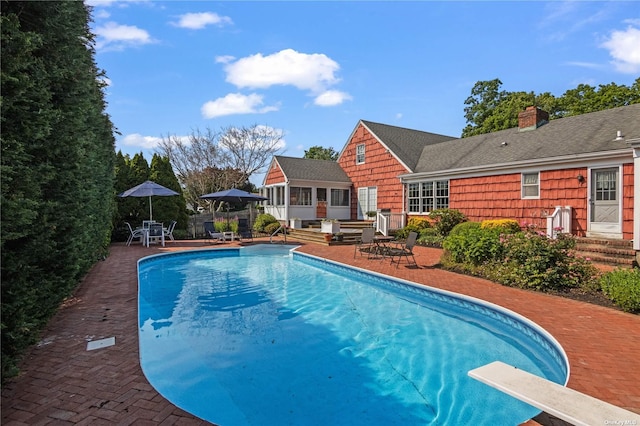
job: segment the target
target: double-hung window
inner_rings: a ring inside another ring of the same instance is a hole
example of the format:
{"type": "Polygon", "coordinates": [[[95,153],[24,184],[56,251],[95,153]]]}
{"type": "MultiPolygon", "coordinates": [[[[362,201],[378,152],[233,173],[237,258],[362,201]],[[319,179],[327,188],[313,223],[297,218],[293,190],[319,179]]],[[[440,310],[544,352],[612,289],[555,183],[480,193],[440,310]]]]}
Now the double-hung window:
{"type": "Polygon", "coordinates": [[[365,144],[360,144],[356,146],[356,164],[361,164],[365,163],[365,144]]]}
{"type": "Polygon", "coordinates": [[[539,198],[539,172],[533,173],[523,173],[521,179],[522,188],[521,193],[523,199],[530,198],[539,198]]]}
{"type": "Polygon", "coordinates": [[[408,209],[410,213],[427,213],[436,209],[449,208],[449,180],[441,180],[439,181],[432,181],[413,183],[408,184],[408,209]]]}

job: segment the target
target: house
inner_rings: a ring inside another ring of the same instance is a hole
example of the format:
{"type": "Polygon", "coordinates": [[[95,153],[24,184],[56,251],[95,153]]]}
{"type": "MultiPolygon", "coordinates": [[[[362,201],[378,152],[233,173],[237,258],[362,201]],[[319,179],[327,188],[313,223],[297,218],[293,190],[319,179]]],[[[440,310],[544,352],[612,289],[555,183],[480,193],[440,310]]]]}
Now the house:
{"type": "MultiPolygon", "coordinates": [[[[286,205],[293,200],[286,192],[287,184],[308,185],[313,198],[314,188],[341,189],[350,191],[349,216],[339,215],[333,209],[333,199],[328,200],[326,217],[360,219],[370,210],[387,213],[378,215],[378,223],[395,214],[406,217],[427,215],[436,208],[450,208],[460,210],[471,220],[510,218],[540,226],[551,235],[558,231],[599,238],[633,240],[635,250],[640,250],[640,148],[640,103],[607,110],[549,121],[548,113],[532,106],[519,114],[519,127],[461,139],[360,120],[341,151],[337,162],[275,157],[264,181],[267,192],[282,187],[280,212],[287,213],[286,205]],[[308,172],[300,179],[302,170],[308,172]]],[[[322,217],[323,210],[315,210],[316,217],[322,217]]],[[[275,216],[284,221],[292,216],[275,216]]],[[[346,208],[342,197],[340,208],[346,208]]]]}

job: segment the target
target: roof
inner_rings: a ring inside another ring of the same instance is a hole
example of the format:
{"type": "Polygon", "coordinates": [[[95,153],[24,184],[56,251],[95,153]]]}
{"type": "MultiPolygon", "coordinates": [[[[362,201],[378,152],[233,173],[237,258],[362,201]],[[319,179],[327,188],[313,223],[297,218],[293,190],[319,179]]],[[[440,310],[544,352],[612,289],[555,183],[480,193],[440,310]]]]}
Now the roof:
{"type": "Polygon", "coordinates": [[[399,127],[363,120],[359,120],[377,139],[389,148],[390,152],[394,155],[406,166],[412,171],[415,171],[420,156],[426,146],[437,144],[458,138],[427,132],[399,127]]]}
{"type": "Polygon", "coordinates": [[[612,109],[553,120],[534,130],[520,131],[515,128],[445,142],[424,147],[415,169],[415,173],[431,173],[461,169],[557,158],[564,158],[590,153],[603,153],[630,148],[626,140],[640,137],[640,104],[636,104],[612,109]],[[622,139],[616,141],[617,131],[621,131],[622,139]]]}
{"type": "Polygon", "coordinates": [[[351,181],[345,172],[336,161],[288,157],[286,156],[274,156],[280,166],[285,176],[289,180],[299,180],[320,181],[339,182],[350,183],[351,181]]]}

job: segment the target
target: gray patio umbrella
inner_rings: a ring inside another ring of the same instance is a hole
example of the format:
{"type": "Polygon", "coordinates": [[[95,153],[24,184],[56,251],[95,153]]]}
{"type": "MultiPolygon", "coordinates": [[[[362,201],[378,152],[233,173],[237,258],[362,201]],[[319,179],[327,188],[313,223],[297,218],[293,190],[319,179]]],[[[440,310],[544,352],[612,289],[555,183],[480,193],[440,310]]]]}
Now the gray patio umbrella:
{"type": "Polygon", "coordinates": [[[149,180],[142,183],[117,195],[120,197],[149,197],[150,220],[153,220],[152,215],[152,205],[151,196],[169,196],[180,195],[180,194],[170,189],[149,180]]]}
{"type": "MultiPolygon", "coordinates": [[[[223,201],[229,203],[246,203],[254,201],[259,201],[268,200],[268,198],[257,194],[251,193],[241,190],[234,188],[216,192],[203,195],[198,198],[207,200],[216,201],[223,201]]],[[[228,213],[227,215],[227,221],[228,219],[228,213]]],[[[251,215],[251,209],[250,212],[251,215]]]]}

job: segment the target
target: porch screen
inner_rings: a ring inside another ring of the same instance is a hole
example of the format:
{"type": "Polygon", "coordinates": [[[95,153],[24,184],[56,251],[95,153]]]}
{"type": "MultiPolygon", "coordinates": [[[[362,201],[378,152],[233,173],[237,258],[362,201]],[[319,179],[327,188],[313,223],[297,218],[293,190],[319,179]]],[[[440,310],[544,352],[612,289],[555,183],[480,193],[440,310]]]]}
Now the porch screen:
{"type": "Polygon", "coordinates": [[[308,206],[312,205],[311,195],[313,190],[309,187],[290,187],[290,197],[289,204],[292,205],[299,205],[297,206],[303,205],[308,206]]]}
{"type": "Polygon", "coordinates": [[[349,198],[350,200],[349,190],[343,189],[331,189],[331,206],[349,206],[349,198]]]}

